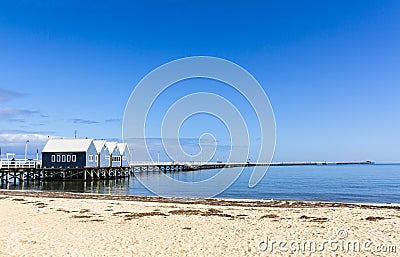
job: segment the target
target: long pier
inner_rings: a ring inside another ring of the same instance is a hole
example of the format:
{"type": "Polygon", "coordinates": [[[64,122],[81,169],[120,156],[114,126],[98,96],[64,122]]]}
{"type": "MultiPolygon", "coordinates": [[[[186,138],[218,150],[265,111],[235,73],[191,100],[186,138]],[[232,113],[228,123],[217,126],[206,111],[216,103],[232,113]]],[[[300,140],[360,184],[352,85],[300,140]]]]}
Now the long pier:
{"type": "Polygon", "coordinates": [[[291,162],[269,163],[255,163],[247,162],[243,163],[235,162],[209,162],[205,163],[187,162],[131,162],[129,167],[93,167],[77,168],[73,169],[69,168],[41,168],[41,164],[40,160],[30,160],[20,159],[18,160],[0,160],[0,181],[1,185],[12,183],[19,183],[32,181],[49,180],[93,180],[103,180],[121,178],[128,178],[136,173],[147,172],[161,172],[165,173],[170,172],[197,171],[195,170],[214,169],[244,167],[267,166],[297,166],[332,165],[367,164],[375,164],[371,161],[359,162],[291,162]]]}
{"type": "Polygon", "coordinates": [[[142,162],[131,162],[131,167],[137,168],[134,170],[153,170],[158,171],[177,170],[188,171],[206,169],[214,169],[227,168],[244,167],[267,166],[306,166],[329,165],[362,165],[375,164],[371,161],[363,161],[361,162],[283,162],[265,163],[257,162],[259,163],[245,162],[209,162],[205,163],[189,162],[182,163],[172,162],[148,162],[150,163],[142,162]]]}

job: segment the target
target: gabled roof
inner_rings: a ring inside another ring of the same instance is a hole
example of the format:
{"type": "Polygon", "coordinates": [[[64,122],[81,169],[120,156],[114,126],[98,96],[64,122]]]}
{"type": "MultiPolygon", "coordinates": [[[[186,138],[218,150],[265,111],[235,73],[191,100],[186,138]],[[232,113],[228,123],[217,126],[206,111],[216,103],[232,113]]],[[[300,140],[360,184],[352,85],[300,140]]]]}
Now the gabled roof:
{"type": "Polygon", "coordinates": [[[117,143],[117,147],[118,147],[120,153],[123,154],[127,147],[127,144],[125,143],[117,143]]]}
{"type": "Polygon", "coordinates": [[[106,145],[106,140],[93,140],[93,142],[97,152],[100,153],[105,145],[106,145]]]}
{"type": "Polygon", "coordinates": [[[117,142],[106,142],[106,145],[110,153],[112,153],[117,146],[117,142]]]}
{"type": "Polygon", "coordinates": [[[49,139],[42,152],[86,152],[89,148],[93,140],[91,139],[73,139],[67,138],[69,139],[49,139]]]}

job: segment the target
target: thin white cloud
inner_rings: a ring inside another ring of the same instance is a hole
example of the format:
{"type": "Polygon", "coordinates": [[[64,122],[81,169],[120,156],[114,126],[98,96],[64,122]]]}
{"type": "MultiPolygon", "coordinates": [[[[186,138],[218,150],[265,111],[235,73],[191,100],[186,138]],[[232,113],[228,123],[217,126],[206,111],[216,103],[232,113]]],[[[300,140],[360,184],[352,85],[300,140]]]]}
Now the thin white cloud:
{"type": "Polygon", "coordinates": [[[20,118],[11,118],[7,120],[10,122],[17,123],[25,123],[25,120],[20,118]]]}
{"type": "Polygon", "coordinates": [[[2,129],[4,130],[0,130],[0,134],[35,134],[48,135],[52,135],[55,133],[52,131],[29,131],[25,130],[11,129],[6,130],[2,129]]]}
{"type": "Polygon", "coordinates": [[[42,117],[47,117],[47,116],[42,114],[40,111],[36,110],[18,109],[14,108],[0,108],[0,119],[11,118],[11,119],[15,119],[15,117],[25,117],[29,116],[34,115],[42,117]]]}
{"type": "Polygon", "coordinates": [[[8,90],[2,89],[0,89],[0,103],[2,103],[13,100],[14,99],[24,96],[24,94],[8,90]]]}
{"type": "Polygon", "coordinates": [[[83,119],[78,118],[70,120],[75,124],[95,124],[99,123],[98,121],[83,119]]]}
{"type": "Polygon", "coordinates": [[[106,119],[105,122],[108,123],[120,123],[121,121],[121,119],[112,118],[110,119],[106,119]]]}

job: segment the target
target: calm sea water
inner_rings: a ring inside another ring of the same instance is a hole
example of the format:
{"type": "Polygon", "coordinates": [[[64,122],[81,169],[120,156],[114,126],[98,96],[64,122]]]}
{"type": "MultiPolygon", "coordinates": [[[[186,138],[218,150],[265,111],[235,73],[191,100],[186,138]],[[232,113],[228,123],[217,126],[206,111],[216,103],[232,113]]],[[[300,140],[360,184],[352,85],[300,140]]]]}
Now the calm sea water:
{"type": "MultiPolygon", "coordinates": [[[[400,203],[400,165],[347,165],[270,167],[266,175],[256,187],[249,188],[248,183],[252,170],[247,167],[233,185],[215,197],[224,198],[267,199],[313,200],[324,201],[378,203],[400,203]]],[[[16,189],[50,191],[62,191],[86,193],[93,193],[149,196],[154,194],[147,190],[134,176],[129,179],[122,179],[118,180],[85,182],[81,181],[61,182],[43,182],[34,184],[10,185],[8,189],[16,189]]],[[[220,170],[203,170],[190,172],[177,172],[169,175],[183,181],[201,181],[214,175],[220,170]]],[[[157,172],[144,173],[136,175],[144,179],[157,180],[161,174],[157,172]]],[[[188,192],[179,192],[182,197],[188,196],[188,192]]],[[[171,188],[171,193],[175,189],[171,188]]]]}

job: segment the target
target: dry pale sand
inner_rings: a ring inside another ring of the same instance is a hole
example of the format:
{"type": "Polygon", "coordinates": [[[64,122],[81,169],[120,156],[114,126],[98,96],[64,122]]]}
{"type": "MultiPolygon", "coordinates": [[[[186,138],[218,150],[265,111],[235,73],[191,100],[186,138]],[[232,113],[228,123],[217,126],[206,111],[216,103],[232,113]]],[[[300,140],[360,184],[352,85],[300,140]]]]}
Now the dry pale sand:
{"type": "Polygon", "coordinates": [[[57,193],[37,193],[0,190],[0,217],[1,223],[0,256],[399,256],[400,238],[400,207],[392,205],[376,206],[367,205],[279,201],[261,201],[189,199],[170,199],[155,197],[127,197],[57,193]]]}

